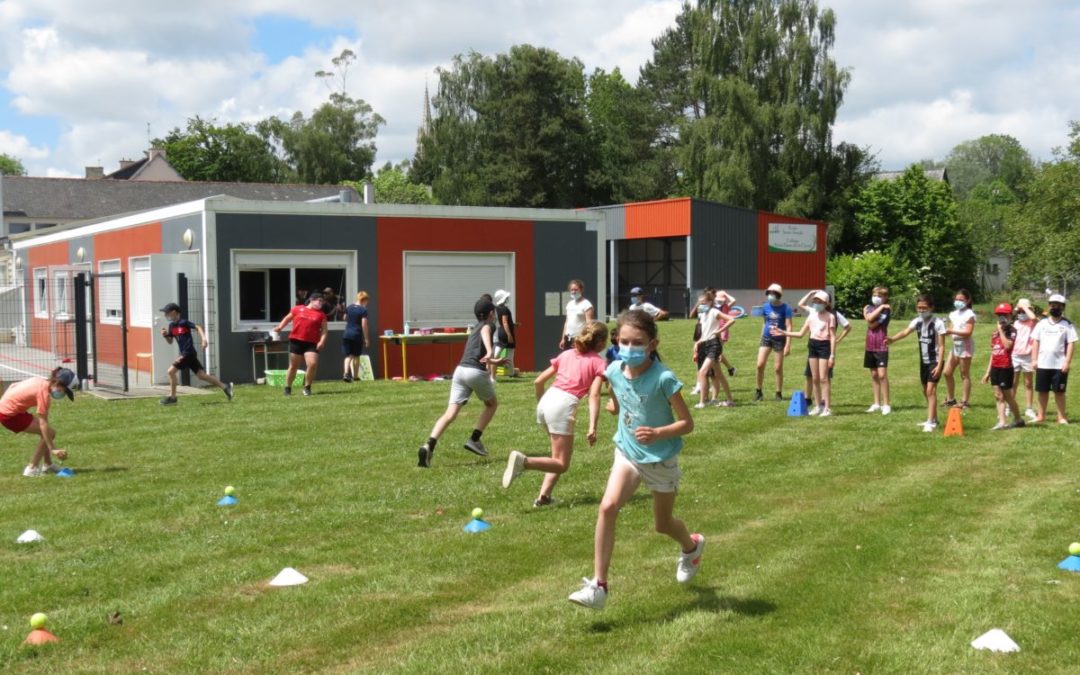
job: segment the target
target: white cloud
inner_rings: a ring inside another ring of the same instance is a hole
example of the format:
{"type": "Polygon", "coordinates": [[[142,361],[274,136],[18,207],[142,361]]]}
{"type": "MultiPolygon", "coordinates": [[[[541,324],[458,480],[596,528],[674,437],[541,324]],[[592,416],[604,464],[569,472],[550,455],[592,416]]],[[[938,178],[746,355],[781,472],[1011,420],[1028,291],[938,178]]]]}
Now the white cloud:
{"type": "Polygon", "coordinates": [[[5,130],[0,130],[0,153],[19,158],[25,166],[30,161],[46,159],[49,155],[49,150],[44,147],[35,147],[25,136],[14,134],[5,130]]]}

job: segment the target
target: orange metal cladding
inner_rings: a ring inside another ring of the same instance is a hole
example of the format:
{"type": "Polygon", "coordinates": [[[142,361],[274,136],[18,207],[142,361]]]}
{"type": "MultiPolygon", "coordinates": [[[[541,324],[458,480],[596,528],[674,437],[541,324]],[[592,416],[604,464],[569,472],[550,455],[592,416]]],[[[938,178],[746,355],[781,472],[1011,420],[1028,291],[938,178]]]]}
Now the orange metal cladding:
{"type": "Polygon", "coordinates": [[[691,232],[691,198],[682,198],[630,204],[624,205],[625,219],[625,238],[630,239],[688,236],[691,232]]]}
{"type": "Polygon", "coordinates": [[[765,288],[772,283],[778,283],[784,287],[812,289],[824,287],[825,283],[827,224],[823,222],[785,216],[764,212],[758,212],[758,288],[765,288]],[[769,223],[817,224],[818,228],[817,233],[817,251],[812,253],[778,253],[769,251],[768,236],[769,223]]]}
{"type": "MultiPolygon", "coordinates": [[[[94,236],[94,248],[95,266],[102,260],[119,259],[122,271],[129,272],[129,258],[162,253],[161,223],[153,223],[101,233],[94,236]]],[[[97,328],[99,345],[98,358],[105,363],[119,365],[122,359],[120,348],[120,325],[102,323],[99,317],[97,328]]],[[[128,326],[128,367],[136,367],[136,353],[150,351],[153,337],[151,327],[128,326]]],[[[131,311],[131,277],[128,273],[127,310],[129,318],[131,311]]],[[[101,298],[96,298],[97,306],[101,308],[101,298]]]]}
{"type": "MultiPolygon", "coordinates": [[[[27,285],[30,289],[30,297],[37,294],[37,284],[33,276],[35,268],[70,264],[68,243],[65,241],[33,247],[27,250],[27,268],[26,273],[28,277],[27,285]]],[[[47,318],[39,318],[31,313],[31,322],[32,326],[30,334],[31,346],[37,349],[51,349],[51,343],[49,335],[51,319],[47,318]]],[[[30,303],[35,302],[29,298],[30,303]]],[[[31,303],[31,307],[37,306],[31,303]]]]}

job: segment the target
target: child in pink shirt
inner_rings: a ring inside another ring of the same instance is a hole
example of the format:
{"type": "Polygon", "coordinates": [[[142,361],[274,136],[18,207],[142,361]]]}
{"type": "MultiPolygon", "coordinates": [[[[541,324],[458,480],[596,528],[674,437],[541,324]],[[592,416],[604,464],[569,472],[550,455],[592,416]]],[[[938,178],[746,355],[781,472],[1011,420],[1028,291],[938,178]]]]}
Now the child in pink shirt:
{"type": "Polygon", "coordinates": [[[589,394],[589,423],[587,439],[591,446],[596,442],[596,430],[599,412],[600,391],[607,363],[601,355],[608,337],[607,325],[590,320],[573,340],[573,349],[565,351],[551,361],[551,366],[539,375],[534,382],[537,398],[537,421],[546,427],[551,441],[551,457],[530,457],[518,451],[511,451],[502,482],[503,488],[508,488],[516,477],[526,470],[536,470],[546,472],[539,495],[534,502],[535,508],[552,504],[552,492],[561,475],[569,469],[573,448],[577,405],[585,395],[589,394]],[[552,377],[556,378],[545,394],[544,385],[552,377]]]}
{"type": "Polygon", "coordinates": [[[52,399],[74,398],[70,387],[76,380],[75,373],[65,368],[56,368],[48,379],[41,377],[32,377],[11,385],[0,399],[0,424],[14,433],[26,432],[40,436],[36,449],[23,473],[24,477],[35,477],[59,470],[52,464],[52,455],[63,461],[67,456],[67,451],[54,446],[55,431],[48,422],[49,407],[52,399]],[[29,413],[29,409],[35,409],[34,416],[29,413]]]}
{"type": "Polygon", "coordinates": [[[1016,316],[1013,326],[1016,332],[1012,355],[1012,361],[1014,372],[1021,376],[1026,390],[1025,395],[1026,410],[1025,415],[1028,419],[1035,420],[1037,416],[1033,408],[1034,397],[1033,380],[1034,366],[1031,359],[1032,353],[1032,331],[1036,325],[1036,314],[1029,299],[1021,297],[1016,304],[1016,316]]]}

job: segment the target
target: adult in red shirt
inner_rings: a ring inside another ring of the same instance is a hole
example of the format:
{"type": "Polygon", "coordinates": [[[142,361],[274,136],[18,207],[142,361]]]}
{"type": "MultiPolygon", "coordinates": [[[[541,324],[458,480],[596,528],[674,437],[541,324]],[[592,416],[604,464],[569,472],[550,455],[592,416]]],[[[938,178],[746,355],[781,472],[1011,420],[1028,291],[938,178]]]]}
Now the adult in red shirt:
{"type": "Polygon", "coordinates": [[[290,358],[283,395],[290,396],[293,380],[300,365],[304,364],[306,368],[303,390],[303,396],[311,396],[311,386],[315,378],[318,362],[318,356],[325,343],[328,331],[327,316],[322,310],[322,294],[315,292],[309,295],[306,305],[296,305],[276,326],[275,331],[280,332],[291,323],[293,327],[289,335],[290,349],[290,358]]]}

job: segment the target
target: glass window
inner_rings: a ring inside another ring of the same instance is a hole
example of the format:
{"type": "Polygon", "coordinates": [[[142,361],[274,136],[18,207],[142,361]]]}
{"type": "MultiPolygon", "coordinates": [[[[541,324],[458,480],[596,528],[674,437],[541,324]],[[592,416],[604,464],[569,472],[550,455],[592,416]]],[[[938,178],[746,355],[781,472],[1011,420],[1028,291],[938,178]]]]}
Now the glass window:
{"type": "Polygon", "coordinates": [[[99,262],[99,271],[101,275],[98,285],[98,304],[100,322],[110,324],[120,324],[123,317],[122,295],[121,279],[119,273],[121,269],[121,262],[117,259],[99,262]]]}
{"type": "Polygon", "coordinates": [[[151,285],[150,262],[149,256],[129,259],[129,290],[131,315],[129,323],[133,326],[151,327],[153,323],[154,314],[151,297],[151,285]]]}
{"type": "Polygon", "coordinates": [[[352,294],[356,253],[331,251],[290,253],[246,251],[233,253],[235,298],[234,309],[234,321],[238,323],[275,323],[287,314],[294,305],[304,303],[311,292],[318,291],[324,294],[324,308],[330,321],[343,321],[344,299],[352,294]]]}
{"type": "Polygon", "coordinates": [[[34,312],[36,317],[41,318],[48,318],[48,281],[47,268],[37,268],[33,270],[34,282],[34,312]]]}
{"type": "Polygon", "coordinates": [[[55,271],[53,277],[53,287],[54,291],[53,302],[53,310],[54,314],[57,318],[64,319],[68,318],[70,311],[69,302],[71,282],[69,272],[65,271],[55,271]]]}

